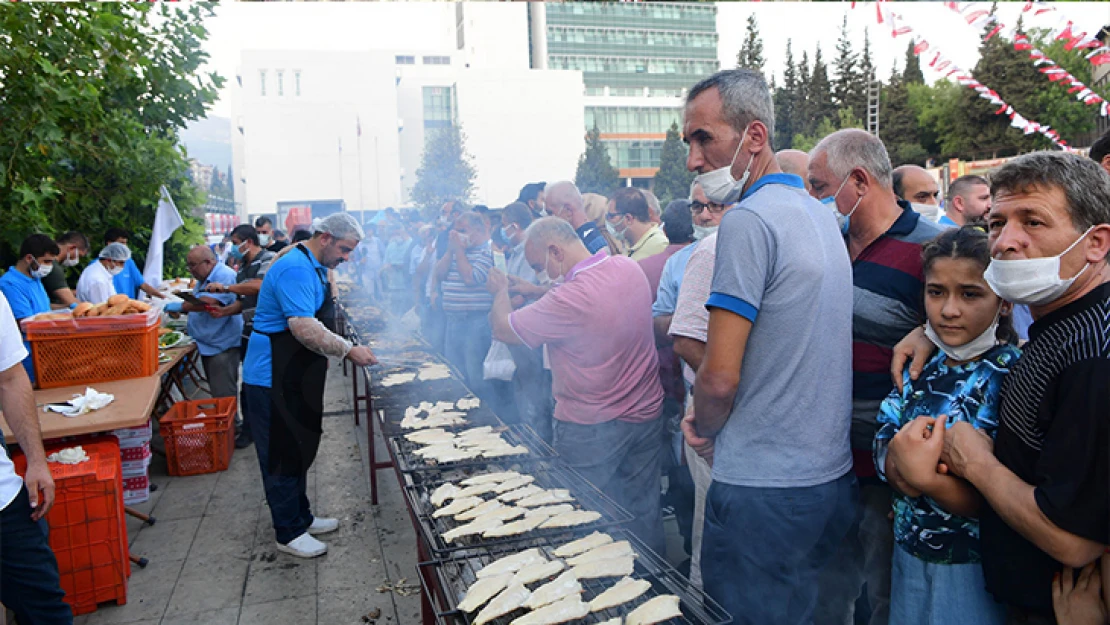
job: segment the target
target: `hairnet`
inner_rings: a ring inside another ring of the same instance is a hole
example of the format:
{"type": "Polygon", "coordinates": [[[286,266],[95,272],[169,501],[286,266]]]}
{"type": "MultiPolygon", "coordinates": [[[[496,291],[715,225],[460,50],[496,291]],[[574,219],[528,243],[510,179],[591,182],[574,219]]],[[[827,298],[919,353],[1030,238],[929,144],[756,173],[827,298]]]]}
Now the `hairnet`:
{"type": "Polygon", "coordinates": [[[347,212],[338,212],[328,216],[312,220],[312,229],[313,233],[326,233],[337,239],[348,239],[361,240],[364,236],[364,232],[360,224],[347,212]]]}
{"type": "Polygon", "coordinates": [[[100,252],[98,256],[99,259],[109,259],[115,261],[125,261],[131,258],[131,253],[128,247],[120,242],[107,244],[100,252]]]}

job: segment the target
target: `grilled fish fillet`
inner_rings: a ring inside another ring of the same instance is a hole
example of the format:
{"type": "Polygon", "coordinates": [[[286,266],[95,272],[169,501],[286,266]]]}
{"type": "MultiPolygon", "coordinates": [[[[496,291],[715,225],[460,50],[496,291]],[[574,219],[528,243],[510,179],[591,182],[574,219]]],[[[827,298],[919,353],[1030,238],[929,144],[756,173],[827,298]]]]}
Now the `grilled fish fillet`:
{"type": "Polygon", "coordinates": [[[514,573],[524,567],[532,564],[545,562],[547,560],[537,548],[530,548],[530,549],[509,555],[493,561],[477,572],[477,577],[481,578],[489,576],[494,576],[507,573],[514,573]]]}
{"type": "Polygon", "coordinates": [[[575,510],[557,515],[550,518],[540,525],[540,529],[550,528],[572,527],[593,522],[601,518],[601,514],[595,511],[585,510],[575,510]]]}
{"type": "Polygon", "coordinates": [[[503,503],[496,500],[490,500],[485,502],[454,515],[455,520],[460,521],[471,521],[505,506],[503,503]]]}
{"type": "Polygon", "coordinates": [[[457,498],[450,504],[437,510],[432,514],[433,518],[440,518],[446,516],[453,516],[483,503],[483,499],[479,497],[469,497],[465,498],[457,498]]]}
{"type": "Polygon", "coordinates": [[[560,560],[553,560],[545,562],[531,565],[524,567],[517,572],[511,584],[528,584],[554,576],[565,568],[565,564],[560,560]]]}
{"type": "Polygon", "coordinates": [[[455,443],[462,448],[473,449],[481,451],[490,451],[497,452],[507,450],[512,447],[497,434],[490,434],[490,435],[461,438],[455,443]]]}
{"type": "Polygon", "coordinates": [[[497,499],[502,501],[511,502],[517,501],[524,498],[544,491],[544,489],[531,483],[530,485],[498,495],[497,499]]]}
{"type": "Polygon", "coordinates": [[[628,541],[619,541],[601,546],[567,560],[568,566],[576,566],[590,562],[600,560],[610,559],[630,555],[635,556],[635,553],[628,541]]]}
{"type": "Polygon", "coordinates": [[[631,575],[634,568],[634,559],[630,556],[606,560],[594,561],[571,568],[579,580],[611,577],[622,577],[631,575]]]}
{"type": "MultiPolygon", "coordinates": [[[[546,518],[545,516],[533,516],[523,518],[483,532],[483,537],[488,538],[498,538],[519,535],[533,530],[541,524],[546,518]]],[[[507,510],[523,510],[520,508],[508,507],[507,510]]]]}
{"type": "Polygon", "coordinates": [[[579,595],[583,592],[583,587],[571,571],[565,571],[552,581],[541,586],[533,592],[530,598],[525,602],[524,607],[528,608],[533,610],[568,597],[579,595]]]}
{"type": "Polygon", "coordinates": [[[523,487],[534,482],[535,477],[531,475],[522,475],[520,476],[498,484],[493,492],[500,494],[506,493],[523,487]]]}
{"type": "Polygon", "coordinates": [[[569,490],[565,489],[552,489],[523,499],[518,501],[517,505],[524,507],[535,507],[553,504],[564,503],[574,501],[574,498],[569,494],[569,490]]]}
{"type": "Polygon", "coordinates": [[[528,454],[529,450],[526,446],[520,445],[512,446],[499,447],[495,449],[489,449],[485,450],[481,453],[482,457],[489,458],[502,457],[528,454]]]}
{"type": "Polygon", "coordinates": [[[555,625],[582,618],[589,613],[589,607],[579,597],[575,596],[564,599],[528,613],[512,621],[509,625],[555,625]]]}
{"type": "Polygon", "coordinates": [[[463,425],[467,422],[463,416],[443,414],[444,415],[432,415],[420,422],[416,428],[437,428],[447,426],[454,426],[463,425]]]}
{"type": "Polygon", "coordinates": [[[487,512],[477,517],[479,519],[492,518],[496,518],[504,522],[521,517],[525,514],[525,509],[512,506],[504,506],[489,512],[487,512]]]}
{"type": "Polygon", "coordinates": [[[525,586],[517,584],[509,586],[494,598],[475,618],[473,625],[482,625],[521,607],[531,594],[525,586]]]}
{"type": "Polygon", "coordinates": [[[440,451],[431,454],[427,454],[424,458],[433,460],[439,463],[447,463],[458,462],[478,457],[480,454],[474,451],[460,450],[455,449],[451,451],[440,451]]]}
{"type": "Polygon", "coordinates": [[[455,438],[452,434],[437,428],[427,430],[418,430],[413,433],[405,435],[406,440],[417,444],[430,446],[435,445],[452,445],[455,438]]]}
{"type": "Polygon", "coordinates": [[[413,373],[397,373],[386,376],[381,382],[381,386],[386,387],[408,383],[416,379],[417,374],[413,373]]]}
{"type": "Polygon", "coordinates": [[[559,557],[565,557],[574,556],[588,551],[609,543],[613,542],[613,538],[606,533],[595,532],[585,537],[563,545],[553,551],[553,554],[559,557]]]}
{"type": "Polygon", "coordinates": [[[453,483],[445,483],[436,488],[430,496],[430,501],[432,505],[438,508],[442,506],[447,500],[455,498],[461,489],[453,483]]]}
{"type": "Polygon", "coordinates": [[[439,401],[433,406],[428,408],[429,413],[436,413],[454,409],[454,404],[451,402],[443,401],[439,401]]]}
{"type": "Polygon", "coordinates": [[[459,483],[463,486],[471,486],[488,482],[501,483],[520,476],[521,474],[515,471],[507,471],[503,472],[487,473],[473,476],[465,479],[459,483]]]}
{"type": "Polygon", "coordinates": [[[618,616],[603,622],[596,624],[597,625],[622,625],[621,617],[618,616]]]}
{"type": "Polygon", "coordinates": [[[502,575],[480,578],[472,585],[468,589],[464,598],[458,605],[458,609],[467,612],[473,612],[507,587],[513,576],[511,573],[502,575]]]}
{"type": "Polygon", "coordinates": [[[570,504],[559,504],[557,505],[542,506],[530,509],[526,513],[525,518],[531,518],[536,517],[544,519],[573,511],[574,507],[570,504]]]}
{"type": "Polygon", "coordinates": [[[498,484],[494,482],[488,482],[465,487],[458,495],[460,497],[480,495],[483,494],[497,492],[498,484]]]}
{"type": "Polygon", "coordinates": [[[417,456],[424,457],[443,452],[449,452],[456,451],[457,447],[448,441],[443,443],[427,445],[414,450],[413,454],[417,456]]]}
{"type": "Polygon", "coordinates": [[[626,576],[614,585],[592,599],[589,603],[591,612],[596,612],[625,604],[636,599],[650,589],[651,583],[645,580],[637,580],[626,576]]]}
{"type": "Polygon", "coordinates": [[[458,434],[460,438],[483,437],[494,433],[492,426],[480,426],[478,427],[474,427],[463,431],[458,434]]]}
{"type": "Polygon", "coordinates": [[[649,600],[628,614],[625,621],[625,625],[650,625],[668,620],[682,615],[680,608],[680,597],[673,595],[660,595],[649,600]]]}
{"type": "Polygon", "coordinates": [[[467,536],[481,534],[487,530],[499,526],[503,524],[501,520],[494,518],[480,518],[471,522],[444,533],[441,537],[447,542],[453,542],[458,539],[467,536]]]}
{"type": "Polygon", "coordinates": [[[479,407],[481,403],[480,399],[476,398],[464,398],[459,400],[456,404],[456,408],[460,410],[467,410],[479,407]]]}

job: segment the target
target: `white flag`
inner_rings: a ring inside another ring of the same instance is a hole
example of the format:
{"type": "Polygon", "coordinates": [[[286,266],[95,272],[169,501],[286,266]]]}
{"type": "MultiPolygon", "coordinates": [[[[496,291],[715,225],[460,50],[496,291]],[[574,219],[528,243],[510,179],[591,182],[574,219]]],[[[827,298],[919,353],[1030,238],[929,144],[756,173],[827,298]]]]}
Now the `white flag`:
{"type": "Polygon", "coordinates": [[[185,224],[164,185],[161,189],[161,196],[157,210],[143,273],[144,281],[158,289],[162,283],[163,279],[164,244],[172,235],[175,230],[185,224]]]}

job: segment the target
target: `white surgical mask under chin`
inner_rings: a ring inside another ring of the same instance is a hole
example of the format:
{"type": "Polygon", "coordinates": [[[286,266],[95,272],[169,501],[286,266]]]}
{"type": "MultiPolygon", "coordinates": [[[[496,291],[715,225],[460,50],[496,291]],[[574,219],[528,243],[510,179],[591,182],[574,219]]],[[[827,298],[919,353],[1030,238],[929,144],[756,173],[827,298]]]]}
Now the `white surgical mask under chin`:
{"type": "Polygon", "coordinates": [[[39,279],[45,278],[46,276],[50,274],[53,269],[53,264],[49,265],[41,264],[36,262],[37,267],[31,271],[32,276],[39,279]]]}
{"type": "Polygon", "coordinates": [[[706,238],[718,230],[719,226],[700,226],[696,224],[693,227],[695,240],[699,241],[706,238]]]}
{"type": "Polygon", "coordinates": [[[74,248],[72,256],[67,255],[66,259],[62,261],[63,266],[68,267],[72,267],[76,266],[79,262],[79,255],[74,248]]]}
{"type": "Polygon", "coordinates": [[[612,223],[606,220],[606,227],[610,234],[615,238],[619,240],[623,237],[627,227],[618,230],[614,227],[612,223]]]}
{"type": "Polygon", "coordinates": [[[730,172],[743,146],[749,127],[745,127],[739,144],[732,160],[728,165],[697,176],[695,180],[702,188],[708,199],[717,204],[731,204],[740,199],[743,188],[750,176],[752,161],[749,162],[740,180],[735,180],[730,172]]]}
{"type": "Polygon", "coordinates": [[[108,269],[108,273],[114,277],[115,276],[119,274],[123,271],[123,267],[118,267],[114,266],[108,269]]]}
{"type": "Polygon", "coordinates": [[[1078,245],[1095,226],[1091,226],[1065,250],[1056,256],[1039,258],[1009,260],[993,259],[984,274],[984,278],[993,291],[1000,297],[1013,303],[1034,306],[1041,306],[1055,301],[1091,266],[1088,262],[1076,275],[1069,279],[1059,278],[1062,257],[1078,245]]]}
{"type": "Polygon", "coordinates": [[[925,330],[926,337],[949,357],[960,362],[966,362],[976,359],[998,344],[997,335],[997,330],[999,323],[1001,308],[1001,303],[993,321],[989,327],[981,334],[967,343],[957,346],[949,345],[942,340],[928,321],[926,325],[925,330]]]}

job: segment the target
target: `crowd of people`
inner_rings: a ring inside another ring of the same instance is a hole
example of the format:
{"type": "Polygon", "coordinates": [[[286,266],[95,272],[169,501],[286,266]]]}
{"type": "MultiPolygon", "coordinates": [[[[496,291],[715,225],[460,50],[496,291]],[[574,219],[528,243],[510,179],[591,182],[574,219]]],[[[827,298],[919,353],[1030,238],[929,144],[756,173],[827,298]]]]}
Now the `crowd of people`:
{"type": "MultiPolygon", "coordinates": [[[[279,550],[311,558],[328,550],[315,536],[334,530],[338,521],[313,516],[304,485],[318,445],[326,356],[372,365],[373,353],[333,332],[333,272],[340,266],[392,315],[417,315],[422,335],[455,366],[469,387],[507,422],[528,424],[586,478],[633,514],[631,528],[648,546],[664,554],[663,506],[671,508],[685,539],[691,581],[726,608],[737,624],[857,623],[864,608],[869,623],[1106,625],[1110,608],[1110,185],[1110,136],[1095,144],[1089,159],[1068,152],[1036,152],[1011,159],[988,177],[964,176],[950,182],[943,198],[935,177],[916,165],[893,168],[882,140],[862,130],[841,130],[823,138],[811,152],[773,151],[774,106],[761,74],[741,69],[722,71],[694,85],[686,95],[683,129],[694,179],[689,196],[662,207],[650,190],[624,186],[608,197],[582,192],[570,181],[525,184],[517,200],[498,211],[449,199],[433,222],[391,210],[365,228],[347,213],[328,216],[286,245],[266,219],[234,229],[223,248],[196,247],[188,256],[197,301],[170,303],[166,310],[187,314],[214,394],[239,395],[243,418],[236,444],[255,442],[279,550]]],[[[0,285],[16,320],[56,306],[102,301],[115,293],[163,295],[143,282],[127,248],[128,232],[112,230],[71,294],[61,272],[90,250],[84,235],[29,236],[0,285]]]]}

